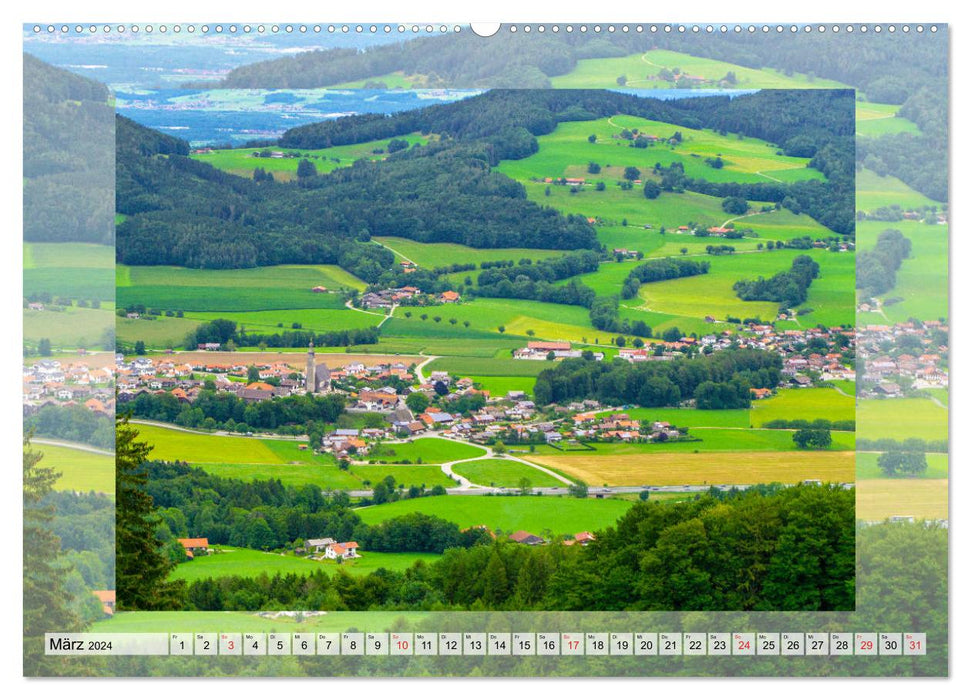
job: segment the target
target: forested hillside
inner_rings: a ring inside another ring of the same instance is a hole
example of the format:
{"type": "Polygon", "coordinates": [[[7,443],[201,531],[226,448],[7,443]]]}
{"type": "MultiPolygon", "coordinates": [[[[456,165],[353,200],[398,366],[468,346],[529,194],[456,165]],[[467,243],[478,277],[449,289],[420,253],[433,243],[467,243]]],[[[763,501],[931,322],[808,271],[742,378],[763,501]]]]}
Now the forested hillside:
{"type": "Polygon", "coordinates": [[[104,85],[47,64],[24,53],[24,120],[23,127],[24,241],[111,243],[113,239],[111,191],[114,171],[112,161],[113,119],[108,90],[104,85]]]}

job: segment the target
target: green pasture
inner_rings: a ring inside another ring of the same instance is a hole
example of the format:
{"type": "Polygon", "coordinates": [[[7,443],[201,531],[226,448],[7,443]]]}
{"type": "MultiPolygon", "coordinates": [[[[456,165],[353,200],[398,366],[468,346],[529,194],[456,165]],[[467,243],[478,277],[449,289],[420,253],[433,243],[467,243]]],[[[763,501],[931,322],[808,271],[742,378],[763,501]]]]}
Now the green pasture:
{"type": "Polygon", "coordinates": [[[857,413],[857,432],[860,438],[873,439],[887,438],[902,441],[912,437],[928,440],[948,440],[948,411],[928,398],[903,398],[901,399],[881,399],[863,400],[859,402],[857,413]]]}
{"type": "MultiPolygon", "coordinates": [[[[876,453],[857,453],[857,479],[884,479],[888,477],[879,467],[878,460],[880,455],[876,453]]],[[[949,470],[949,458],[947,454],[933,453],[926,453],[928,470],[918,478],[935,479],[947,479],[949,470]]],[[[906,480],[914,477],[895,477],[902,480],[906,480]]]]}
{"type": "Polygon", "coordinates": [[[521,462],[503,459],[484,459],[462,463],[453,467],[454,472],[468,479],[474,484],[497,487],[519,487],[521,479],[528,478],[531,488],[564,486],[562,482],[546,473],[521,462]]]}
{"type": "Polygon", "coordinates": [[[42,311],[24,309],[22,313],[22,328],[24,340],[36,341],[41,338],[48,338],[54,347],[69,348],[94,347],[100,344],[106,332],[114,328],[115,315],[111,308],[90,309],[73,306],[54,310],[47,308],[42,311]]]}
{"type": "Polygon", "coordinates": [[[544,361],[518,360],[509,358],[481,358],[458,356],[440,358],[426,366],[424,371],[428,373],[434,371],[446,371],[453,375],[464,376],[480,375],[514,377],[535,377],[544,369],[551,367],[551,363],[544,361]]]}
{"type": "Polygon", "coordinates": [[[45,268],[108,269],[114,268],[115,263],[115,252],[113,246],[84,243],[41,243],[23,242],[23,266],[24,270],[45,268]]]}
{"type": "Polygon", "coordinates": [[[600,530],[613,525],[631,506],[631,502],[609,499],[581,499],[551,496],[441,496],[403,500],[388,504],[360,508],[355,510],[366,524],[375,524],[410,512],[420,512],[439,517],[457,524],[462,528],[485,525],[495,532],[510,533],[523,529],[540,536],[545,530],[557,535],[572,535],[578,532],[600,530]]]}
{"type": "Polygon", "coordinates": [[[219,318],[236,321],[238,326],[242,326],[249,330],[265,333],[276,333],[292,329],[295,322],[304,330],[320,332],[367,328],[375,326],[381,322],[383,314],[365,312],[343,308],[313,308],[253,311],[224,311],[186,312],[185,317],[200,322],[219,318]]]}
{"type": "Polygon", "coordinates": [[[666,167],[675,162],[682,164],[688,177],[705,179],[714,182],[764,182],[779,181],[776,171],[784,171],[786,181],[823,178],[821,172],[808,168],[809,159],[777,155],[778,148],[756,138],[739,139],[734,136],[626,115],[590,121],[560,123],[552,134],[538,137],[539,151],[525,159],[503,162],[496,169],[518,180],[568,177],[609,182],[623,179],[625,167],[632,166],[639,168],[643,179],[649,177],[656,162],[666,167]],[[620,138],[620,132],[625,128],[658,137],[661,141],[646,148],[634,148],[631,141],[620,138]],[[705,163],[705,158],[721,157],[725,165],[717,169],[705,163]],[[679,145],[669,145],[665,141],[679,131],[683,139],[679,145]],[[602,168],[600,174],[590,174],[587,167],[590,162],[598,163],[602,168]],[[587,139],[591,134],[597,137],[593,144],[587,139]]]}
{"type": "Polygon", "coordinates": [[[674,88],[676,84],[656,78],[662,67],[671,70],[678,68],[687,75],[703,77],[706,81],[720,82],[730,71],[736,75],[737,83],[730,87],[740,89],[767,88],[825,88],[846,87],[834,81],[796,73],[789,75],[770,68],[754,69],[712,59],[666,50],[653,50],[646,53],[614,58],[581,59],[570,73],[550,78],[554,88],[617,88],[616,79],[621,76],[627,76],[627,87],[637,89],[655,89],[674,88]]]}
{"type": "Polygon", "coordinates": [[[897,178],[889,175],[882,177],[865,168],[856,172],[856,209],[864,211],[873,211],[880,207],[898,205],[904,210],[922,207],[941,207],[941,203],[915,191],[897,178]]]}
{"type": "MultiPolygon", "coordinates": [[[[374,237],[373,239],[396,254],[396,260],[408,260],[423,268],[431,268],[442,267],[457,263],[473,263],[477,265],[486,262],[513,260],[517,262],[521,259],[528,258],[534,261],[563,255],[567,251],[561,250],[521,248],[473,248],[463,245],[451,243],[425,243],[398,237],[374,237]]],[[[467,271],[459,274],[476,277],[479,271],[467,271]]]]}
{"type": "MultiPolygon", "coordinates": [[[[725,428],[691,428],[688,436],[696,440],[657,443],[626,443],[620,442],[590,443],[595,449],[589,452],[564,452],[548,446],[537,447],[537,454],[551,455],[580,454],[594,459],[597,455],[677,454],[694,453],[723,452],[780,452],[799,451],[792,439],[793,431],[723,427],[725,428]]],[[[854,433],[832,432],[832,446],[827,451],[843,451],[855,449],[854,433]]]]}
{"type": "Polygon", "coordinates": [[[113,317],[117,340],[132,343],[141,340],[150,348],[171,348],[182,346],[188,333],[200,325],[201,321],[188,318],[162,317],[131,319],[113,317]]]}
{"type": "MultiPolygon", "coordinates": [[[[239,176],[252,177],[253,172],[258,166],[273,174],[276,179],[283,181],[295,179],[298,165],[301,160],[307,159],[315,165],[318,174],[330,172],[338,168],[350,166],[357,160],[384,160],[387,156],[386,149],[390,139],[384,139],[343,146],[335,146],[330,148],[308,150],[271,147],[267,150],[299,155],[296,157],[274,158],[255,157],[254,154],[264,150],[251,148],[219,149],[203,154],[191,154],[192,158],[239,176]],[[385,150],[384,154],[374,154],[375,149],[385,150]]],[[[429,137],[414,133],[396,138],[407,140],[410,146],[416,143],[427,144],[429,137]]]]}
{"type": "Polygon", "coordinates": [[[832,388],[811,388],[780,389],[775,396],[753,402],[750,417],[751,423],[759,427],[772,420],[782,419],[793,420],[800,419],[805,420],[826,419],[835,421],[840,420],[854,420],[856,415],[855,398],[841,394],[832,388]]]}
{"type": "MultiPolygon", "coordinates": [[[[667,422],[674,426],[694,428],[699,427],[729,427],[746,428],[750,427],[749,411],[744,409],[708,410],[673,408],[633,408],[619,412],[628,415],[631,419],[641,421],[643,425],[659,421],[667,422]]],[[[599,414],[605,416],[608,414],[599,414]]]]}
{"type": "Polygon", "coordinates": [[[896,105],[862,102],[856,102],[856,132],[857,136],[875,137],[887,134],[905,133],[920,134],[920,129],[916,124],[906,119],[897,116],[900,106],[896,105]]]}
{"type": "Polygon", "coordinates": [[[115,489],[115,463],[113,455],[106,455],[59,445],[42,444],[35,440],[32,444],[33,450],[43,454],[41,466],[54,468],[61,475],[53,487],[57,490],[85,492],[92,491],[113,494],[115,489]]]}
{"type": "Polygon", "coordinates": [[[400,443],[384,443],[374,448],[367,457],[368,460],[374,460],[401,463],[408,461],[414,464],[419,460],[425,464],[437,464],[484,455],[486,451],[481,448],[440,438],[434,438],[428,437],[400,443]]]}
{"type": "Polygon", "coordinates": [[[489,391],[491,396],[504,396],[511,391],[522,391],[529,395],[533,393],[535,382],[534,377],[512,376],[478,376],[474,375],[470,378],[483,390],[489,391]]]}
{"type": "MultiPolygon", "coordinates": [[[[866,221],[857,223],[857,239],[861,249],[873,249],[880,232],[889,229],[900,230],[911,242],[911,256],[903,261],[896,275],[896,286],[883,296],[884,300],[902,298],[902,301],[883,305],[883,313],[890,322],[904,322],[911,318],[926,320],[948,317],[949,294],[947,273],[949,262],[948,226],[911,221],[883,222],[866,221]]],[[[885,322],[875,316],[872,322],[877,323],[885,322]]]]}
{"type": "Polygon", "coordinates": [[[216,578],[232,576],[255,577],[264,574],[268,576],[293,574],[306,575],[322,570],[331,575],[341,570],[352,574],[363,575],[381,568],[402,571],[419,560],[430,562],[437,559],[439,555],[416,553],[392,553],[362,552],[361,558],[338,564],[334,561],[318,561],[292,555],[284,555],[234,547],[226,547],[224,551],[205,556],[198,556],[192,560],[178,565],[170,577],[176,580],[183,580],[190,583],[208,578],[216,578]]]}
{"type": "Polygon", "coordinates": [[[396,485],[406,488],[413,486],[422,486],[428,489],[438,485],[448,488],[456,487],[456,483],[442,472],[439,465],[354,465],[349,469],[353,476],[360,480],[359,485],[352,487],[358,489],[372,487],[389,476],[394,478],[396,485]]]}
{"type": "Polygon", "coordinates": [[[114,301],[114,285],[112,271],[114,264],[114,246],[78,243],[34,243],[24,242],[23,247],[23,291],[25,296],[47,292],[56,297],[68,297],[74,300],[89,300],[114,301]]]}

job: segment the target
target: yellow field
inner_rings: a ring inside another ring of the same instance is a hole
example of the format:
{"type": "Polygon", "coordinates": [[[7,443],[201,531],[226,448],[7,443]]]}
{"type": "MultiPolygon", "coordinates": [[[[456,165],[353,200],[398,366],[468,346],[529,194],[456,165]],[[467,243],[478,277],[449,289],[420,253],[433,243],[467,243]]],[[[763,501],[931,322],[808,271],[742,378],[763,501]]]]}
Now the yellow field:
{"type": "Polygon", "coordinates": [[[788,452],[732,453],[711,452],[703,453],[651,453],[624,455],[599,455],[575,454],[553,455],[530,455],[530,460],[562,471],[591,485],[635,486],[642,485],[659,486],[721,484],[747,484],[777,482],[792,484],[811,479],[817,479],[827,482],[855,482],[855,453],[850,451],[834,452],[788,452]]]}
{"type": "Polygon", "coordinates": [[[879,520],[898,515],[930,519],[946,519],[948,515],[948,479],[873,479],[859,482],[857,486],[857,497],[856,510],[858,519],[871,521],[879,520]]]}

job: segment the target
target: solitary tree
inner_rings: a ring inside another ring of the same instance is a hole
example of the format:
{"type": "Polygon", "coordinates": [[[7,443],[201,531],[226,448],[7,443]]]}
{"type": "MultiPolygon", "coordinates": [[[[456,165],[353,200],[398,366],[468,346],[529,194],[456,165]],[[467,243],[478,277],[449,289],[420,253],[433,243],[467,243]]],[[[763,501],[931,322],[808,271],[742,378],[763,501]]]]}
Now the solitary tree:
{"type": "Polygon", "coordinates": [[[806,428],[795,431],[792,437],[795,444],[801,449],[824,449],[830,446],[832,442],[831,432],[827,429],[811,429],[806,428]]]}
{"type": "Polygon", "coordinates": [[[878,466],[887,476],[892,477],[900,475],[917,476],[927,471],[926,455],[922,452],[913,452],[891,451],[878,456],[878,466]]]}
{"type": "Polygon", "coordinates": [[[640,179],[641,173],[639,169],[634,166],[626,166],[624,173],[624,178],[629,181],[640,179]]]}
{"type": "Polygon", "coordinates": [[[300,179],[316,176],[317,172],[316,167],[313,163],[306,159],[302,159],[298,164],[297,173],[297,177],[300,179]]]}

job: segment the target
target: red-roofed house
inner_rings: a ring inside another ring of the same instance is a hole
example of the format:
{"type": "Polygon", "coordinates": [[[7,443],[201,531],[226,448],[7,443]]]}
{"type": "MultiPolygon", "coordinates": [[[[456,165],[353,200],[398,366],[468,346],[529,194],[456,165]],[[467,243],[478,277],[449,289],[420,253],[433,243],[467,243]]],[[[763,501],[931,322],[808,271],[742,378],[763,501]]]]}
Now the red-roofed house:
{"type": "Polygon", "coordinates": [[[114,614],[116,601],[116,590],[95,590],[91,592],[102,604],[102,609],[105,614],[110,616],[114,614]]]}
{"type": "Polygon", "coordinates": [[[324,558],[335,559],[339,557],[343,559],[354,558],[358,558],[361,556],[357,551],[359,546],[357,542],[350,542],[336,543],[328,545],[324,552],[324,558]]]}
{"type": "Polygon", "coordinates": [[[198,552],[208,553],[209,549],[208,538],[184,538],[176,540],[184,547],[187,557],[193,558],[195,553],[198,552]]]}

